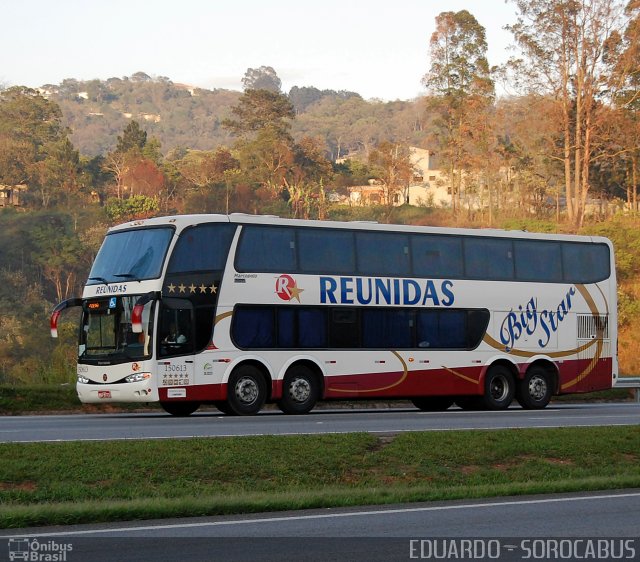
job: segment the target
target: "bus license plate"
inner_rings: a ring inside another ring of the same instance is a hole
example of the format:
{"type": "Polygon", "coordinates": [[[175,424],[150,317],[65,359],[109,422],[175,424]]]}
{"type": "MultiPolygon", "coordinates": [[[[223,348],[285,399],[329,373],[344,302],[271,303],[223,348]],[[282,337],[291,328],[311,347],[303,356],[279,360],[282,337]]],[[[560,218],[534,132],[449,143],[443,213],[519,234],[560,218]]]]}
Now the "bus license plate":
{"type": "Polygon", "coordinates": [[[103,399],[110,399],[111,397],[111,391],[109,390],[105,390],[101,391],[98,391],[98,398],[103,399]]]}

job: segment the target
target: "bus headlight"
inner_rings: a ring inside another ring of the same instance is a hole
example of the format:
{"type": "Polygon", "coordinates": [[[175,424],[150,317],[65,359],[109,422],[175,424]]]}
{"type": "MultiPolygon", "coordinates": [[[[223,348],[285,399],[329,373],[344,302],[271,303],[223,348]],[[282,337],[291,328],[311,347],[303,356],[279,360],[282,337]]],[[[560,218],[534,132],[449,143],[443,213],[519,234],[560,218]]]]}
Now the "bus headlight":
{"type": "Polygon", "coordinates": [[[87,384],[90,382],[89,379],[82,375],[77,374],[77,382],[83,384],[87,384]]]}
{"type": "Polygon", "coordinates": [[[126,382],[129,383],[141,382],[151,377],[151,373],[135,373],[125,378],[126,382]]]}

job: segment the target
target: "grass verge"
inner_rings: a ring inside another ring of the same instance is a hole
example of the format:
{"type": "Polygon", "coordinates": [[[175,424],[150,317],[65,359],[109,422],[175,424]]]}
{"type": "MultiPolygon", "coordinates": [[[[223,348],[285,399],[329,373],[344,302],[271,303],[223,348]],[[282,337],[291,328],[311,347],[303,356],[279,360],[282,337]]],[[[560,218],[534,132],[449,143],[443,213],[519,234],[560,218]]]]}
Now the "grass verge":
{"type": "Polygon", "coordinates": [[[0,524],[1,528],[186,516],[195,516],[279,510],[589,490],[640,487],[640,426],[616,427],[433,432],[378,436],[363,434],[306,436],[270,436],[227,438],[195,438],[186,440],[11,444],[0,444],[0,524]]]}
{"type": "Polygon", "coordinates": [[[90,413],[139,410],[160,410],[159,404],[155,403],[146,404],[142,403],[106,405],[99,404],[95,405],[81,404],[77,395],[75,384],[55,385],[6,385],[0,385],[0,415],[14,415],[73,412],[84,413],[90,413]]]}

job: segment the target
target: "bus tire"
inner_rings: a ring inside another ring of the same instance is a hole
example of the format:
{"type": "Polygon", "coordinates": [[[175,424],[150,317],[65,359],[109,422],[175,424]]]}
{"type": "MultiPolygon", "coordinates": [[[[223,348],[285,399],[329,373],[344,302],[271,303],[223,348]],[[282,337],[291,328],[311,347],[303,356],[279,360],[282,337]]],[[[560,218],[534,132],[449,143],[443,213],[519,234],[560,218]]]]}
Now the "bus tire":
{"type": "Polygon", "coordinates": [[[415,397],[411,399],[411,401],[415,407],[422,411],[432,412],[439,411],[446,411],[453,403],[453,398],[448,396],[430,396],[426,397],[415,397]]]}
{"type": "Polygon", "coordinates": [[[510,370],[505,365],[495,365],[486,372],[485,380],[483,400],[485,407],[489,410],[503,410],[508,408],[514,398],[515,392],[515,385],[514,378],[510,370]]]}
{"type": "Polygon", "coordinates": [[[523,379],[519,382],[516,392],[516,397],[523,409],[542,409],[546,407],[550,401],[553,391],[550,377],[548,372],[543,368],[539,366],[534,366],[528,369],[523,379]]]}
{"type": "Polygon", "coordinates": [[[313,372],[304,366],[295,366],[288,370],[283,380],[282,398],[276,403],[280,410],[286,414],[296,415],[305,414],[311,411],[316,404],[320,393],[319,386],[317,378],[313,372]]]}
{"type": "Polygon", "coordinates": [[[192,414],[199,408],[200,404],[199,402],[187,401],[176,401],[174,402],[160,402],[161,407],[168,413],[176,417],[186,417],[192,414]]]}
{"type": "Polygon", "coordinates": [[[227,401],[214,401],[214,406],[221,412],[227,415],[234,415],[234,412],[231,410],[227,401]]]}
{"type": "Polygon", "coordinates": [[[252,365],[242,365],[234,370],[230,376],[227,387],[228,397],[228,406],[233,413],[239,415],[253,415],[258,413],[261,409],[266,401],[267,389],[265,378],[260,370],[256,367],[252,365]]]}

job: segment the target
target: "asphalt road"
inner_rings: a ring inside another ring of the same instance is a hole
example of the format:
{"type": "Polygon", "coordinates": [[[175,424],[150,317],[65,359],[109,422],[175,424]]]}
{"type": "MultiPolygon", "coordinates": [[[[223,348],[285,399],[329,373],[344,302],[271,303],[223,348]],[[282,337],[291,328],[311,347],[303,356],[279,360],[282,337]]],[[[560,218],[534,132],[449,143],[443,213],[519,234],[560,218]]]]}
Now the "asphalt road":
{"type": "Polygon", "coordinates": [[[83,560],[151,560],[159,562],[172,560],[255,560],[259,561],[284,560],[383,560],[387,561],[442,558],[442,549],[471,549],[464,560],[495,558],[501,560],[544,559],[577,559],[591,548],[600,555],[593,559],[640,559],[640,490],[624,490],[612,492],[586,493],[397,505],[380,507],[313,510],[220,517],[151,521],[0,531],[0,546],[11,538],[28,538],[42,544],[72,545],[66,561],[83,560]],[[602,556],[620,553],[626,556],[602,556]],[[564,556],[553,556],[556,551],[564,556]]]}
{"type": "Polygon", "coordinates": [[[441,430],[589,426],[640,425],[640,403],[576,403],[552,405],[543,410],[524,410],[515,406],[506,411],[492,412],[471,412],[453,408],[445,412],[421,412],[413,408],[348,410],[344,409],[316,410],[306,416],[287,416],[278,412],[268,411],[255,416],[245,417],[226,416],[214,411],[198,413],[186,418],[178,418],[162,413],[23,416],[0,416],[0,442],[45,442],[50,441],[182,438],[200,436],[280,435],[359,432],[382,433],[441,430]]]}

